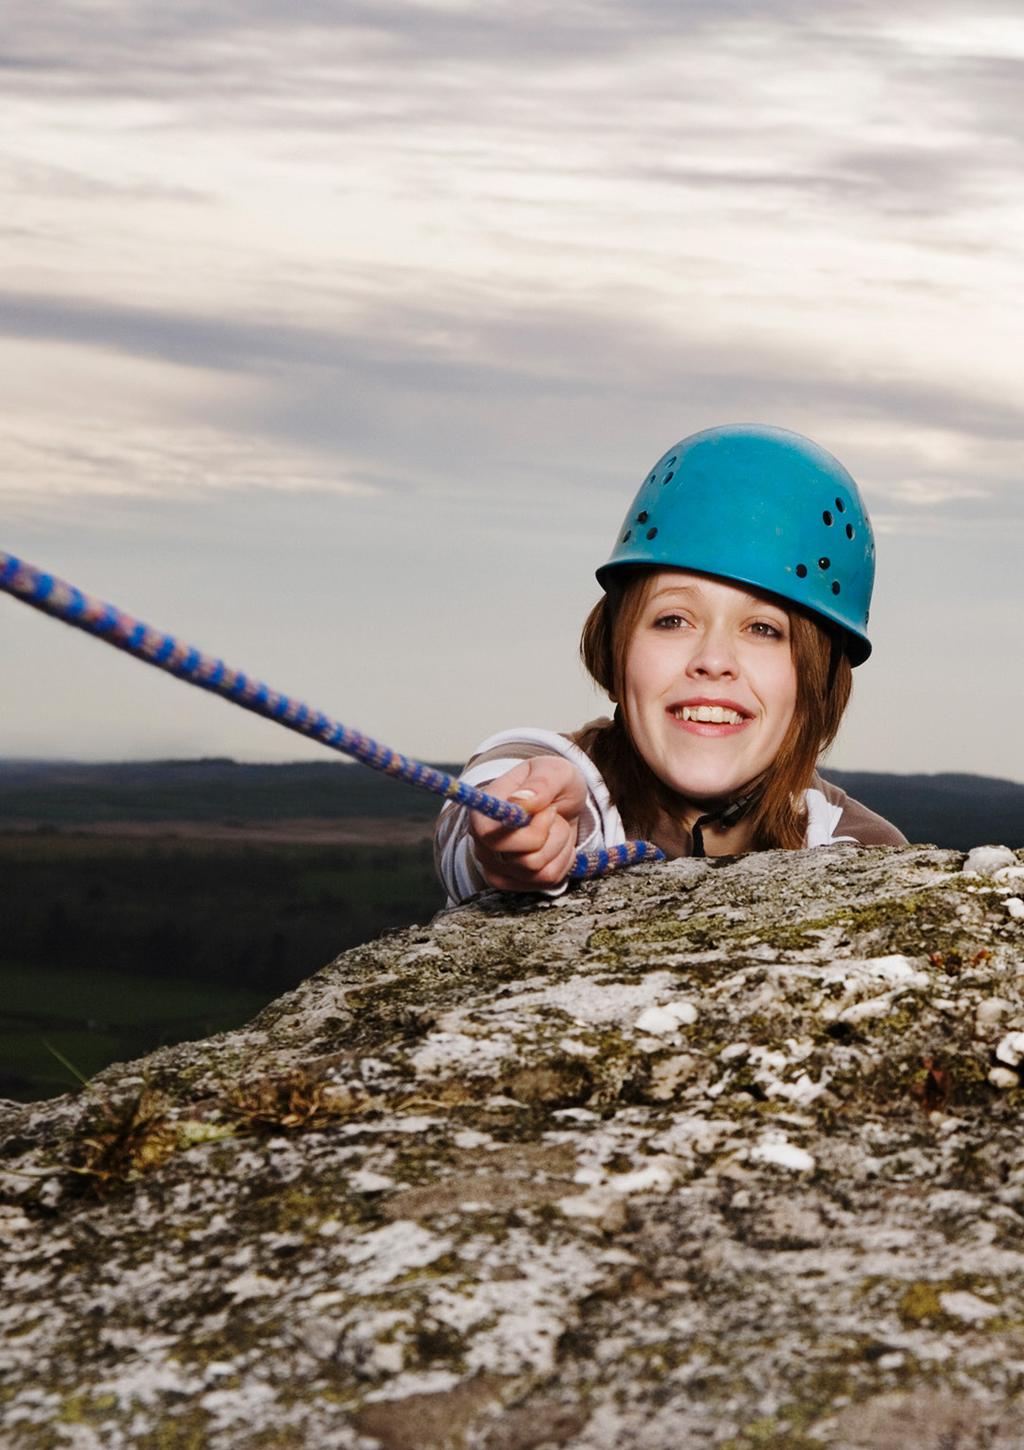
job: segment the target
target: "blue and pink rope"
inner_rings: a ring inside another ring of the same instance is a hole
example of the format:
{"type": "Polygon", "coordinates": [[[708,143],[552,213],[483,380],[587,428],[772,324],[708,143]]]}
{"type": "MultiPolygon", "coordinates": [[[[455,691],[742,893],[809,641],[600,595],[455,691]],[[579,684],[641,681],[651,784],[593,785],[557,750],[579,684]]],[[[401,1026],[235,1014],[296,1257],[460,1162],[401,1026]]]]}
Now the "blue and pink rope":
{"type": "MultiPolygon", "coordinates": [[[[521,807],[475,788],[450,775],[397,752],[256,679],[98,599],[16,557],[0,552],[0,590],[56,619],[87,632],[146,663],[361,762],[367,766],[431,792],[511,826],[525,826],[531,817],[521,807]]],[[[647,860],[664,860],[663,853],[650,842],[637,841],[590,852],[578,851],[569,878],[582,879],[603,876],[615,870],[647,860]]]]}

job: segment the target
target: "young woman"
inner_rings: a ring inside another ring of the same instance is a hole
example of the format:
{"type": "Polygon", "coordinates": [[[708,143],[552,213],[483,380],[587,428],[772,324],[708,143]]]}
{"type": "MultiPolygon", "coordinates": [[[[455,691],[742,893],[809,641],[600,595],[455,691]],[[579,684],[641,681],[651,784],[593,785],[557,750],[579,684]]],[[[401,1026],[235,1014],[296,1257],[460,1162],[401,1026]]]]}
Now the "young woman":
{"type": "Polygon", "coordinates": [[[668,451],[645,478],[618,535],[611,557],[596,575],[605,592],[585,623],[580,649],[588,671],[616,704],[613,718],[594,721],[569,737],[532,727],[506,731],[485,741],[470,761],[463,778],[529,810],[531,823],[515,830],[449,803],[441,813],[436,838],[437,868],[453,902],[486,889],[553,892],[563,888],[575,851],[639,838],[653,840],[669,855],[731,855],[755,849],[816,847],[842,841],[871,845],[906,844],[901,832],[816,774],[817,759],[834,738],[850,695],[852,669],[871,654],[866,632],[874,569],[874,543],[856,482],[834,457],[800,434],[764,427],[721,427],[690,436],[668,451]]]}

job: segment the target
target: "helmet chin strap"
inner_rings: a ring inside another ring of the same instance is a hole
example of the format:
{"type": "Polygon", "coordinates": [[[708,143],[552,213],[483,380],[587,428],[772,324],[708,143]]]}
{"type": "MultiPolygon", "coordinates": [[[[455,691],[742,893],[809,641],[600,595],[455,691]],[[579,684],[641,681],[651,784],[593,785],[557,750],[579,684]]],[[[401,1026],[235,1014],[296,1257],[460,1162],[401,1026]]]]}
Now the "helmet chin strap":
{"type": "Polygon", "coordinates": [[[761,796],[763,789],[763,781],[758,781],[754,787],[719,810],[704,814],[691,826],[692,852],[693,857],[705,857],[706,853],[703,836],[703,830],[706,826],[714,825],[724,830],[728,830],[744,817],[761,796]]]}

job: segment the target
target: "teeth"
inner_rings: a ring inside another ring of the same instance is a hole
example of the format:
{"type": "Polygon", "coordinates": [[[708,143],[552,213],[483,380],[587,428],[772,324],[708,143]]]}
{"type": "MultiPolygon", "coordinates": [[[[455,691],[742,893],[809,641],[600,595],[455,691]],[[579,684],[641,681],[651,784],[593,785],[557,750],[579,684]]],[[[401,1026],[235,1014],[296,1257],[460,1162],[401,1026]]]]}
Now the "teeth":
{"type": "Polygon", "coordinates": [[[674,712],[677,719],[707,723],[730,724],[737,725],[742,723],[744,718],[740,713],[724,707],[701,705],[699,706],[683,706],[674,712]]]}

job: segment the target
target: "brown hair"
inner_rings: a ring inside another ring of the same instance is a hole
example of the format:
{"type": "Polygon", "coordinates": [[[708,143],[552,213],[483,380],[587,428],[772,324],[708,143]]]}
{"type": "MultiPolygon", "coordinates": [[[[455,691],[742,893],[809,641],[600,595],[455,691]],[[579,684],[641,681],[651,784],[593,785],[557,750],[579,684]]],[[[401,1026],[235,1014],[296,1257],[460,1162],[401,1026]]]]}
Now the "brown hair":
{"type": "MultiPolygon", "coordinates": [[[[791,649],[796,671],[797,695],[792,720],[776,757],[760,783],[760,793],[749,813],[755,849],[783,848],[796,849],[803,845],[807,823],[802,793],[809,787],[818,757],[833,742],[849,699],[852,682],[851,666],[840,636],[808,613],[777,599],[789,618],[791,649]]],[[[652,834],[663,812],[677,818],[685,800],[656,777],[635,748],[621,707],[610,723],[587,726],[573,738],[595,762],[630,832],[647,838],[652,834]]],[[[579,648],[589,674],[614,700],[622,696],[627,652],[655,576],[648,571],[627,576],[622,584],[613,583],[607,594],[593,607],[584,625],[579,648]]]]}

